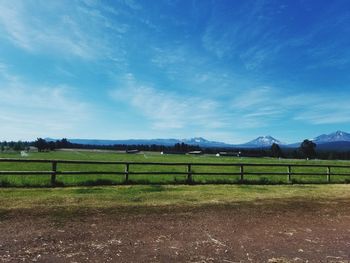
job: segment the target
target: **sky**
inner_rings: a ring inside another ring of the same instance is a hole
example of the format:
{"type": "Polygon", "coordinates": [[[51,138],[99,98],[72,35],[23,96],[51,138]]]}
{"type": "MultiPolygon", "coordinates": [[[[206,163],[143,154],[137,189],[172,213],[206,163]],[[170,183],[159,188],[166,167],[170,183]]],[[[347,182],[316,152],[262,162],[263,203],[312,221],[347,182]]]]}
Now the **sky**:
{"type": "Polygon", "coordinates": [[[325,133],[341,130],[350,132],[350,2],[346,0],[235,0],[55,0],[0,0],[0,140],[33,140],[39,137],[112,139],[185,138],[198,137],[230,143],[243,143],[261,135],[270,135],[286,143],[293,143],[325,133]]]}

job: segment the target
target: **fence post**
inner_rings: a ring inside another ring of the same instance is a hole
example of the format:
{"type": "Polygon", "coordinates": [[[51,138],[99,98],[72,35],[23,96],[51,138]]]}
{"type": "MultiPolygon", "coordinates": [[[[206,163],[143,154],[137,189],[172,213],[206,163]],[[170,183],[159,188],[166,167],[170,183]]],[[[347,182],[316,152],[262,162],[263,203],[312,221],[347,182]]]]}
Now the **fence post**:
{"type": "Polygon", "coordinates": [[[331,168],[329,165],[327,168],[327,182],[330,183],[330,180],[331,168]]]}
{"type": "Polygon", "coordinates": [[[187,167],[187,181],[188,183],[192,183],[192,175],[191,164],[188,164],[187,167]]]}
{"type": "Polygon", "coordinates": [[[243,182],[244,178],[244,167],[242,163],[240,166],[240,182],[243,182]]]}
{"type": "Polygon", "coordinates": [[[57,167],[57,163],[56,161],[52,161],[52,166],[51,181],[51,185],[54,186],[55,186],[56,182],[56,177],[57,167]]]}
{"type": "Polygon", "coordinates": [[[288,165],[288,170],[287,179],[287,183],[291,183],[291,165],[288,165]]]}
{"type": "Polygon", "coordinates": [[[125,183],[128,183],[129,181],[129,163],[125,163],[125,183]]]}

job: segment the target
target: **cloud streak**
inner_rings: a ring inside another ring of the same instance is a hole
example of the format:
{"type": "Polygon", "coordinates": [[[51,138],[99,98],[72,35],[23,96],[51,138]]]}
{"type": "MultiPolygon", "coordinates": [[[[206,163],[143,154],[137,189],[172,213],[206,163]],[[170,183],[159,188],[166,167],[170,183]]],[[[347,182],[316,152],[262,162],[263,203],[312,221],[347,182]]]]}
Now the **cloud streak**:
{"type": "Polygon", "coordinates": [[[289,120],[300,121],[305,124],[313,124],[317,125],[324,124],[338,124],[347,123],[350,119],[350,107],[347,101],[348,100],[346,95],[341,93],[329,95],[330,94],[316,94],[303,92],[298,94],[292,93],[283,93],[278,89],[270,87],[260,87],[243,92],[232,101],[233,108],[250,123],[259,123],[259,120],[267,125],[279,120],[289,120]]]}
{"type": "Polygon", "coordinates": [[[43,86],[33,85],[12,74],[3,63],[0,71],[0,91],[2,95],[0,98],[1,119],[3,124],[0,134],[0,138],[13,139],[32,139],[39,136],[63,136],[80,130],[79,126],[85,126],[85,123],[91,118],[91,113],[87,104],[73,97],[73,88],[68,86],[43,86]]]}
{"type": "Polygon", "coordinates": [[[107,28],[111,29],[114,35],[118,34],[122,34],[126,31],[120,31],[113,30],[115,26],[111,26],[103,13],[96,8],[88,8],[83,2],[75,1],[44,2],[40,4],[41,1],[20,1],[0,1],[0,32],[3,31],[3,37],[11,42],[18,47],[26,51],[33,53],[40,53],[66,55],[68,59],[71,56],[89,60],[103,58],[107,56],[116,56],[111,45],[112,42],[108,35],[101,37],[101,33],[107,28]],[[45,13],[45,20],[42,14],[45,13]],[[50,19],[46,19],[49,15],[50,19]]]}
{"type": "Polygon", "coordinates": [[[184,95],[183,96],[166,91],[161,91],[153,87],[139,82],[130,73],[126,78],[122,88],[115,89],[110,94],[114,100],[127,102],[141,113],[152,122],[153,129],[180,129],[193,127],[197,127],[218,128],[222,126],[223,124],[217,114],[218,106],[217,102],[212,100],[193,96],[189,97],[184,95]]]}
{"type": "Polygon", "coordinates": [[[110,94],[115,101],[119,102],[123,102],[129,105],[149,120],[153,129],[169,130],[174,129],[186,129],[201,128],[207,132],[221,129],[225,130],[229,129],[236,130],[254,129],[276,125],[276,123],[294,121],[296,126],[302,123],[318,125],[323,124],[341,124],[350,121],[350,108],[347,104],[346,98],[340,100],[337,96],[341,97],[341,95],[335,95],[331,98],[321,95],[315,95],[307,93],[303,93],[296,95],[291,93],[289,94],[282,93],[279,89],[266,86],[242,90],[231,96],[227,103],[223,105],[222,100],[210,99],[201,96],[188,98],[186,95],[180,95],[174,92],[162,91],[151,86],[140,82],[135,79],[133,75],[129,74],[124,80],[121,88],[114,89],[110,94]],[[329,103],[333,100],[338,103],[329,103]],[[338,109],[341,104],[341,110],[338,109]]]}

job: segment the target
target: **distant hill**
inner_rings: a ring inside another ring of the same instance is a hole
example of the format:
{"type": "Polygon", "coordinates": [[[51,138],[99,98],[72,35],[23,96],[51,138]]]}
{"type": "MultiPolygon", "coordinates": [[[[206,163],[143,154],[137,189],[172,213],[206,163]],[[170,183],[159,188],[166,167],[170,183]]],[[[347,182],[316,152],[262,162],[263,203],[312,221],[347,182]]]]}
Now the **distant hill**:
{"type": "Polygon", "coordinates": [[[67,139],[72,143],[82,144],[99,145],[113,145],[117,144],[132,145],[153,145],[151,144],[168,146],[173,145],[179,142],[178,140],[174,139],[149,139],[151,140],[145,139],[138,139],[118,140],[108,140],[88,139],[67,139]]]}
{"type": "Polygon", "coordinates": [[[324,150],[343,151],[350,151],[350,142],[348,141],[338,141],[334,142],[330,142],[319,144],[317,144],[317,150],[324,150]]]}
{"type": "MultiPolygon", "coordinates": [[[[234,146],[223,142],[214,141],[210,141],[205,139],[201,137],[194,137],[196,138],[184,139],[138,139],[116,140],[111,140],[89,139],[68,139],[69,142],[78,144],[89,145],[95,145],[99,146],[108,145],[156,145],[172,146],[177,143],[185,143],[189,145],[197,145],[203,147],[230,147],[234,146]]],[[[49,138],[45,138],[46,141],[56,141],[56,139],[49,138]]]]}

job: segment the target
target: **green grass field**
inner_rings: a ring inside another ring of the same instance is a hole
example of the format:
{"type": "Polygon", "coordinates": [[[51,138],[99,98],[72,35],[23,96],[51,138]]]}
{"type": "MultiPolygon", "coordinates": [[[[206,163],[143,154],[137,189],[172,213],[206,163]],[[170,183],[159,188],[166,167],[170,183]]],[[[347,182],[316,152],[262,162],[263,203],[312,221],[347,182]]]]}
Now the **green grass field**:
{"type": "MultiPolygon", "coordinates": [[[[282,160],[271,158],[249,158],[227,157],[220,157],[205,155],[198,156],[184,155],[161,155],[157,153],[133,154],[127,154],[108,152],[78,151],[53,151],[55,152],[31,153],[26,157],[21,157],[18,153],[6,154],[0,154],[0,158],[54,159],[77,160],[113,161],[142,162],[183,162],[198,163],[202,162],[209,163],[268,163],[311,164],[350,165],[349,161],[287,160],[282,160]]],[[[105,175],[57,175],[57,186],[112,185],[124,184],[125,180],[124,175],[105,175]]],[[[50,186],[50,175],[0,175],[0,186],[17,187],[43,187],[50,186]]],[[[129,184],[182,184],[186,183],[187,175],[129,175],[129,184]]],[[[59,164],[57,169],[61,171],[95,171],[124,172],[124,165],[93,165],[71,164],[59,164]]],[[[51,170],[51,164],[29,163],[0,163],[0,170],[4,171],[8,170],[29,171],[51,170]]],[[[207,175],[193,175],[194,183],[202,184],[214,183],[221,184],[239,183],[239,176],[207,175]]],[[[262,176],[252,175],[244,175],[245,183],[258,184],[279,184],[287,182],[287,176],[266,175],[262,176]]],[[[150,172],[154,171],[179,172],[186,172],[187,167],[183,166],[179,167],[171,166],[151,166],[131,166],[130,171],[143,171],[150,172]]],[[[231,172],[239,172],[239,167],[222,167],[194,166],[193,172],[214,172],[218,173],[231,172]]],[[[296,175],[292,177],[292,183],[327,183],[326,176],[314,176],[296,175]]],[[[247,167],[244,172],[286,172],[286,167],[247,167]]],[[[294,168],[292,172],[325,173],[325,168],[294,168]]],[[[340,176],[332,176],[331,183],[349,183],[350,177],[340,176]]],[[[339,172],[343,173],[348,172],[341,168],[332,170],[333,173],[339,172]]]]}

